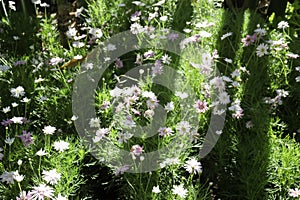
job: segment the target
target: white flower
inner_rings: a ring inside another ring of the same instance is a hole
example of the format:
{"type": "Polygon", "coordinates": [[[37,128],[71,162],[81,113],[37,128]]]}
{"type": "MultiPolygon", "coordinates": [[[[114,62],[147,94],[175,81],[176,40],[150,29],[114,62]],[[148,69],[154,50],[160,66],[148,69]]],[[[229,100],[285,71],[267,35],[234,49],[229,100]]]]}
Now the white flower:
{"type": "Polygon", "coordinates": [[[82,67],[86,69],[86,70],[90,70],[93,69],[94,66],[93,63],[85,63],[82,67]]]}
{"type": "Polygon", "coordinates": [[[23,124],[24,117],[23,119],[23,117],[14,117],[9,120],[13,121],[13,123],[18,124],[23,124]]]}
{"type": "Polygon", "coordinates": [[[50,7],[50,5],[46,3],[41,3],[40,6],[43,7],[50,7]]]}
{"type": "Polygon", "coordinates": [[[165,54],[161,57],[162,62],[165,64],[170,64],[171,62],[171,57],[169,55],[165,54]]]}
{"type": "Polygon", "coordinates": [[[19,166],[22,165],[23,161],[19,159],[17,162],[17,163],[19,166]]]}
{"type": "Polygon", "coordinates": [[[190,122],[184,121],[182,121],[178,123],[176,127],[176,131],[177,130],[179,135],[183,135],[188,133],[189,131],[190,133],[190,129],[191,127],[189,123],[190,122]]]}
{"type": "Polygon", "coordinates": [[[144,91],[142,94],[143,97],[147,98],[151,98],[152,99],[156,98],[156,97],[155,93],[154,93],[150,91],[144,91]]]}
{"type": "Polygon", "coordinates": [[[41,0],[32,0],[30,1],[34,4],[41,4],[41,0]]]}
{"type": "Polygon", "coordinates": [[[228,37],[232,35],[232,32],[229,32],[227,33],[222,36],[221,35],[221,40],[223,40],[228,37]]]}
{"type": "Polygon", "coordinates": [[[53,146],[56,151],[62,152],[68,149],[69,149],[69,143],[61,140],[59,141],[54,142],[53,146]]]}
{"type": "Polygon", "coordinates": [[[96,135],[93,140],[93,142],[96,142],[94,143],[101,141],[99,140],[103,140],[102,139],[105,135],[109,133],[109,129],[107,128],[102,128],[100,129],[99,129],[96,131],[96,135]]]}
{"type": "Polygon", "coordinates": [[[126,118],[122,120],[122,126],[125,128],[132,128],[136,126],[136,124],[133,120],[131,115],[128,115],[125,117],[126,118]]]}
{"type": "Polygon", "coordinates": [[[4,142],[7,143],[10,147],[12,145],[15,139],[16,138],[8,138],[10,137],[6,138],[4,142]]]}
{"type": "Polygon", "coordinates": [[[185,162],[184,168],[190,173],[195,173],[193,174],[200,173],[202,172],[202,168],[201,163],[196,160],[196,159],[193,158],[185,162]]]}
{"type": "Polygon", "coordinates": [[[19,171],[15,171],[13,174],[14,181],[15,179],[18,183],[19,182],[23,181],[24,177],[24,175],[21,175],[17,172],[19,171]]]}
{"type": "Polygon", "coordinates": [[[231,74],[232,79],[233,78],[241,76],[240,75],[240,71],[237,69],[235,69],[231,74]]]}
{"type": "Polygon", "coordinates": [[[144,32],[143,31],[143,26],[142,26],[138,23],[133,23],[132,25],[131,23],[130,30],[132,33],[132,34],[136,34],[144,32]]]}
{"type": "Polygon", "coordinates": [[[77,32],[76,28],[72,27],[74,28],[69,28],[67,32],[66,31],[66,36],[71,39],[76,36],[77,32]]]}
{"type": "Polygon", "coordinates": [[[288,22],[284,21],[282,21],[278,23],[278,29],[284,29],[289,27],[289,26],[288,22]]]}
{"type": "Polygon", "coordinates": [[[296,82],[300,82],[300,76],[298,76],[295,78],[296,82]]]}
{"type": "Polygon", "coordinates": [[[53,170],[47,171],[43,170],[42,175],[43,173],[43,179],[48,183],[52,185],[58,184],[57,183],[60,179],[61,178],[61,174],[56,171],[56,169],[51,169],[53,170]]]}
{"type": "Polygon", "coordinates": [[[178,195],[179,197],[184,198],[187,196],[188,190],[184,189],[183,185],[180,185],[176,186],[178,185],[173,185],[172,192],[174,195],[178,195]]]}
{"type": "Polygon", "coordinates": [[[169,102],[166,104],[164,109],[168,112],[172,111],[172,109],[173,111],[175,107],[174,106],[174,102],[170,101],[172,102],[169,102]]]}
{"type": "Polygon", "coordinates": [[[289,194],[291,197],[295,197],[295,198],[300,196],[300,190],[297,188],[293,189],[289,189],[289,194]]]}
{"type": "Polygon", "coordinates": [[[78,116],[73,115],[71,118],[72,121],[76,121],[78,118],[78,116]]]}
{"type": "Polygon", "coordinates": [[[48,153],[45,151],[41,149],[37,152],[36,153],[35,155],[40,156],[40,157],[43,156],[47,155],[48,153]]]}
{"type": "Polygon", "coordinates": [[[55,58],[51,58],[49,62],[51,66],[54,66],[64,61],[62,58],[58,57],[53,57],[55,58]]]}
{"type": "Polygon", "coordinates": [[[89,124],[91,128],[100,128],[100,119],[98,118],[91,118],[89,124]]]}
{"type": "Polygon", "coordinates": [[[222,130],[218,130],[214,132],[218,135],[221,135],[222,134],[222,130]]]}
{"type": "Polygon", "coordinates": [[[211,37],[212,35],[212,34],[206,31],[200,31],[199,33],[200,37],[207,38],[211,37]]]}
{"type": "Polygon", "coordinates": [[[12,1],[7,2],[9,3],[9,8],[12,10],[16,11],[15,3],[16,2],[12,1]]]}
{"type": "Polygon", "coordinates": [[[161,163],[160,162],[160,167],[163,168],[169,165],[176,165],[180,164],[180,160],[177,158],[167,158],[166,160],[161,163]]]}
{"type": "Polygon", "coordinates": [[[18,88],[11,88],[10,91],[12,96],[18,98],[25,95],[25,92],[23,87],[21,86],[16,87],[18,88]]]}
{"type": "Polygon", "coordinates": [[[50,187],[44,184],[40,184],[40,185],[32,188],[34,189],[30,191],[29,194],[31,196],[30,200],[44,200],[46,196],[47,197],[50,199],[54,198],[53,197],[54,190],[50,187]]]}
{"type": "Polygon", "coordinates": [[[153,186],[152,192],[156,194],[160,193],[161,191],[159,187],[160,186],[153,186]]]}
{"type": "Polygon", "coordinates": [[[81,14],[84,9],[84,7],[80,7],[82,8],[76,9],[75,16],[76,17],[80,17],[81,14]]]}
{"type": "Polygon", "coordinates": [[[266,35],[266,30],[262,28],[258,28],[253,31],[259,35],[257,36],[262,36],[266,35]]]}
{"type": "Polygon", "coordinates": [[[112,44],[108,44],[106,48],[107,51],[113,51],[117,49],[116,46],[117,45],[112,44]]]}
{"type": "Polygon", "coordinates": [[[123,142],[127,143],[128,140],[133,137],[133,134],[132,134],[128,132],[122,133],[120,132],[118,135],[118,139],[119,137],[118,141],[119,143],[123,143],[123,142]]]}
{"type": "Polygon", "coordinates": [[[26,103],[27,103],[31,100],[29,98],[25,97],[21,100],[21,102],[26,103]]]}
{"type": "Polygon", "coordinates": [[[230,103],[230,97],[227,92],[221,92],[219,95],[219,99],[220,103],[224,105],[230,103]]]}
{"type": "Polygon", "coordinates": [[[102,29],[96,28],[91,28],[89,31],[90,34],[92,35],[96,38],[101,38],[103,35],[102,31],[100,30],[102,29]]]}
{"type": "Polygon", "coordinates": [[[164,22],[167,21],[168,17],[166,16],[162,16],[161,15],[160,20],[164,22]]]}
{"type": "Polygon", "coordinates": [[[232,59],[226,58],[223,60],[228,63],[232,63],[233,62],[232,59]]]}
{"type": "Polygon", "coordinates": [[[15,102],[13,102],[12,105],[12,107],[17,107],[19,104],[15,102]]]}
{"type": "Polygon", "coordinates": [[[3,113],[7,113],[11,111],[10,107],[9,106],[2,109],[2,111],[3,113]]]}
{"type": "Polygon", "coordinates": [[[116,87],[114,89],[110,91],[110,95],[113,97],[117,97],[121,96],[122,92],[123,94],[123,89],[116,87]]]}
{"type": "Polygon", "coordinates": [[[76,48],[81,48],[85,46],[86,45],[82,42],[76,41],[75,40],[72,44],[73,47],[76,48]]]}
{"type": "Polygon", "coordinates": [[[52,126],[48,125],[50,126],[45,126],[42,131],[44,131],[42,132],[46,135],[53,135],[53,134],[56,130],[56,128],[52,126]]]}
{"type": "Polygon", "coordinates": [[[184,92],[177,92],[179,91],[175,92],[175,95],[181,99],[184,99],[188,97],[188,94],[184,92]]]}
{"type": "Polygon", "coordinates": [[[263,43],[259,45],[256,49],[256,53],[258,57],[261,57],[267,54],[268,54],[268,49],[269,47],[265,44],[263,43]]]}
{"type": "Polygon", "coordinates": [[[39,83],[44,81],[46,79],[44,79],[40,77],[33,82],[35,83],[39,83]]]}

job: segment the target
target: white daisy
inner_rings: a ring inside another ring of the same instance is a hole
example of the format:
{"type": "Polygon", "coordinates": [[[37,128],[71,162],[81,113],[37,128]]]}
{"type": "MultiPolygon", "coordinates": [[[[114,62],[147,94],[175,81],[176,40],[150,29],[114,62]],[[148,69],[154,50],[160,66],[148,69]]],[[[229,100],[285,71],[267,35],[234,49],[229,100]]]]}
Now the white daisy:
{"type": "Polygon", "coordinates": [[[45,126],[43,129],[44,134],[47,135],[53,135],[53,134],[56,130],[56,128],[52,126],[48,125],[50,126],[45,126]]]}
{"type": "Polygon", "coordinates": [[[52,185],[58,184],[57,183],[60,179],[61,178],[61,174],[56,171],[56,169],[53,169],[48,171],[44,170],[43,169],[42,175],[43,173],[43,179],[48,183],[52,185]]]}
{"type": "Polygon", "coordinates": [[[53,146],[56,151],[62,152],[68,149],[69,149],[69,143],[61,140],[59,141],[54,142],[53,146]]]}
{"type": "Polygon", "coordinates": [[[269,47],[265,44],[263,43],[259,45],[256,49],[256,53],[258,57],[261,57],[267,54],[268,54],[268,49],[269,47]]]}
{"type": "Polygon", "coordinates": [[[185,162],[184,168],[190,173],[195,173],[193,174],[200,173],[202,172],[202,168],[201,163],[196,160],[196,159],[193,158],[185,162]]]}
{"type": "Polygon", "coordinates": [[[173,185],[172,192],[174,195],[178,195],[179,197],[184,198],[187,196],[188,190],[187,190],[182,186],[184,185],[173,185]]]}

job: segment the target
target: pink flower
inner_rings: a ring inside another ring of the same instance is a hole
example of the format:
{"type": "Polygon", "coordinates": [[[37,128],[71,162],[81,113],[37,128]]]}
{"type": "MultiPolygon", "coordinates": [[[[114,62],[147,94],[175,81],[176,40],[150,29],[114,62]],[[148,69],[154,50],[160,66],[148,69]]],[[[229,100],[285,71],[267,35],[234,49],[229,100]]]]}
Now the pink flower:
{"type": "Polygon", "coordinates": [[[131,148],[130,152],[134,155],[136,156],[140,156],[142,154],[143,150],[143,148],[139,145],[133,145],[131,148]]]}
{"type": "Polygon", "coordinates": [[[207,102],[198,100],[195,105],[196,111],[199,113],[205,113],[208,109],[207,102]]]}
{"type": "Polygon", "coordinates": [[[244,44],[244,46],[248,46],[255,42],[256,38],[256,34],[252,35],[251,37],[251,35],[247,35],[246,37],[242,39],[242,41],[244,44]]]}

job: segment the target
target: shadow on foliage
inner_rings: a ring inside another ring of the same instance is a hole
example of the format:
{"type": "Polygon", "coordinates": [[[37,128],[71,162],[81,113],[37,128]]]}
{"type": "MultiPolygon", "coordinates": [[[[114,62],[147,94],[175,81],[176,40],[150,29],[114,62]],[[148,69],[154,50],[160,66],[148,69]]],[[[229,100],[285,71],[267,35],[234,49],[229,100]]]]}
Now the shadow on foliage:
{"type": "MultiPolygon", "coordinates": [[[[262,24],[264,20],[260,15],[253,11],[234,10],[230,11],[226,10],[223,14],[222,21],[222,26],[219,31],[219,38],[226,33],[231,32],[233,33],[229,41],[219,39],[216,45],[216,48],[222,58],[226,57],[241,62],[240,65],[246,67],[250,74],[243,88],[241,99],[241,105],[244,110],[244,115],[242,119],[234,119],[230,116],[227,116],[223,135],[211,153],[203,162],[205,168],[209,169],[206,175],[213,181],[214,185],[213,193],[217,198],[226,199],[263,199],[265,194],[264,190],[268,180],[267,171],[269,152],[269,146],[268,131],[270,118],[268,108],[262,100],[269,85],[268,66],[268,60],[265,58],[250,57],[255,51],[255,46],[241,47],[242,32],[245,28],[247,33],[252,34],[257,27],[257,24],[262,24]],[[253,129],[246,129],[245,123],[251,120],[254,125],[253,129]],[[248,17],[244,16],[250,13],[248,17]]],[[[236,69],[237,62],[231,67],[218,66],[219,71],[224,75],[230,77],[231,72],[236,69]]],[[[241,77],[244,80],[248,77],[241,77]]]]}

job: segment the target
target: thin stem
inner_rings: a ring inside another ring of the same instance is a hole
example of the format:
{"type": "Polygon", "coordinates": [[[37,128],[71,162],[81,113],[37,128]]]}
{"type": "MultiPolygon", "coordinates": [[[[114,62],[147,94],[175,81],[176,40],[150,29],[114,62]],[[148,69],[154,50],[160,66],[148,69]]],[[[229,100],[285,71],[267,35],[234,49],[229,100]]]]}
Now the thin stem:
{"type": "Polygon", "coordinates": [[[3,9],[5,14],[6,18],[8,18],[8,15],[6,10],[5,5],[3,0],[1,0],[3,9]]]}

